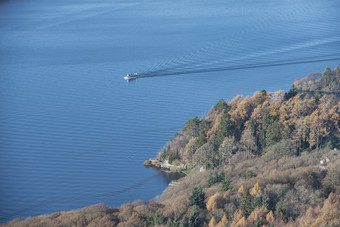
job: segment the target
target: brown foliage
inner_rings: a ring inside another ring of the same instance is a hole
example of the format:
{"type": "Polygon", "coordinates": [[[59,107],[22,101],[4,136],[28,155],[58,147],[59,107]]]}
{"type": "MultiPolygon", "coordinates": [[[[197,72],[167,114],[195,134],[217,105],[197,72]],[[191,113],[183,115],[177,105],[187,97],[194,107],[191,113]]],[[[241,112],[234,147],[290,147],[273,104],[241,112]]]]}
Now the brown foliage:
{"type": "Polygon", "coordinates": [[[314,208],[310,207],[307,211],[305,215],[299,218],[294,224],[300,226],[310,226],[314,227],[319,226],[340,226],[340,196],[336,195],[333,193],[331,193],[328,198],[329,199],[326,199],[322,208],[321,209],[318,205],[314,208]]]}
{"type": "Polygon", "coordinates": [[[223,208],[225,201],[223,194],[221,192],[217,192],[217,193],[209,198],[207,203],[206,206],[207,210],[210,211],[214,211],[216,209],[223,208]]]}
{"type": "Polygon", "coordinates": [[[242,184],[238,190],[238,192],[242,194],[242,192],[243,194],[245,190],[243,185],[242,184]]]}
{"type": "Polygon", "coordinates": [[[214,217],[212,217],[209,223],[209,227],[214,227],[218,224],[217,223],[214,217]]]}
{"type": "Polygon", "coordinates": [[[251,223],[255,224],[257,220],[258,221],[262,221],[260,222],[265,223],[267,222],[266,217],[266,216],[268,212],[267,208],[263,207],[259,208],[260,207],[256,207],[254,211],[251,213],[247,219],[248,224],[249,223],[251,223]]]}
{"type": "Polygon", "coordinates": [[[256,183],[252,189],[250,191],[250,195],[255,196],[259,195],[262,191],[261,190],[260,185],[259,187],[259,183],[256,183]]]}
{"type": "Polygon", "coordinates": [[[24,220],[16,219],[4,225],[8,227],[21,227],[33,226],[31,227],[46,226],[56,227],[63,226],[102,226],[106,227],[118,225],[118,219],[116,213],[119,210],[113,209],[109,209],[101,204],[91,206],[83,209],[71,211],[66,212],[54,213],[50,215],[44,215],[31,218],[28,218],[24,220]]]}
{"type": "Polygon", "coordinates": [[[272,211],[270,211],[266,216],[266,221],[270,224],[272,224],[274,221],[274,215],[272,211]]]}

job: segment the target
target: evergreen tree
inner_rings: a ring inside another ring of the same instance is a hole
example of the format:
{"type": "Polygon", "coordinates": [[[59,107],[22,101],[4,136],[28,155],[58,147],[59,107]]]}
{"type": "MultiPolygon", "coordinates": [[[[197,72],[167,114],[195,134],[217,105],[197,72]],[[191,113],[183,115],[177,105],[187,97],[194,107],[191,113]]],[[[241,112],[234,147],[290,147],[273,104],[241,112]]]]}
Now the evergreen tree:
{"type": "Polygon", "coordinates": [[[214,105],[214,110],[218,112],[219,113],[224,110],[228,110],[229,108],[227,103],[222,99],[221,98],[215,106],[214,105]]]}
{"type": "Polygon", "coordinates": [[[253,198],[252,203],[252,208],[255,209],[257,207],[262,207],[263,203],[262,200],[262,196],[257,196],[253,198]]]}
{"type": "Polygon", "coordinates": [[[185,216],[181,221],[179,225],[179,227],[190,227],[189,224],[189,220],[187,216],[185,216]]]}
{"type": "Polygon", "coordinates": [[[289,91],[284,94],[284,100],[286,100],[286,101],[298,94],[298,92],[294,84],[293,84],[289,91]]]}
{"type": "Polygon", "coordinates": [[[227,113],[225,113],[222,117],[221,121],[218,127],[218,129],[214,143],[214,146],[215,150],[219,150],[218,149],[222,143],[225,137],[230,136],[232,135],[233,129],[233,123],[229,114],[227,113]]]}
{"type": "Polygon", "coordinates": [[[190,204],[192,205],[196,205],[202,208],[204,208],[205,204],[204,205],[205,196],[205,192],[204,194],[203,190],[201,186],[197,187],[194,187],[192,191],[192,195],[189,198],[190,204]]]}
{"type": "Polygon", "coordinates": [[[324,71],[322,75],[323,77],[331,74],[332,72],[332,70],[327,66],[324,71]]]}
{"type": "Polygon", "coordinates": [[[230,189],[230,185],[231,181],[229,176],[226,176],[224,180],[221,181],[222,185],[221,183],[221,189],[222,191],[226,191],[230,189]]]}
{"type": "Polygon", "coordinates": [[[155,213],[154,218],[154,223],[157,225],[163,224],[165,221],[165,219],[161,211],[159,210],[158,209],[155,213]]]}
{"type": "Polygon", "coordinates": [[[180,160],[180,156],[179,156],[178,152],[171,152],[169,155],[169,162],[171,165],[173,161],[176,160],[180,160]]]}
{"type": "Polygon", "coordinates": [[[331,192],[335,192],[335,188],[334,186],[330,184],[328,184],[324,185],[321,189],[321,192],[324,197],[327,198],[331,192]]]}
{"type": "Polygon", "coordinates": [[[252,170],[248,170],[247,173],[246,178],[248,179],[252,179],[250,178],[256,177],[256,175],[252,170]]]}
{"type": "Polygon", "coordinates": [[[196,115],[196,117],[185,122],[184,130],[187,131],[189,131],[192,136],[197,136],[199,131],[199,127],[200,121],[198,117],[196,115]]]}
{"type": "Polygon", "coordinates": [[[148,226],[152,226],[164,224],[165,223],[165,219],[161,211],[159,210],[157,210],[154,214],[150,213],[149,214],[147,218],[147,222],[148,226]]]}
{"type": "Polygon", "coordinates": [[[262,197],[262,206],[263,206],[268,209],[269,209],[269,201],[270,203],[268,195],[266,194],[265,193],[262,197]]]}
{"type": "Polygon", "coordinates": [[[217,172],[212,173],[211,171],[208,176],[207,183],[207,187],[210,187],[216,183],[219,182],[219,177],[217,173],[217,172]]]}
{"type": "Polygon", "coordinates": [[[194,205],[191,210],[189,218],[189,226],[192,227],[197,227],[202,226],[202,223],[200,215],[200,211],[199,207],[194,205]]]}
{"type": "Polygon", "coordinates": [[[243,195],[241,199],[240,208],[242,212],[242,215],[247,218],[251,213],[253,211],[252,200],[251,196],[248,189],[246,189],[243,194],[243,195]]]}
{"type": "Polygon", "coordinates": [[[262,128],[259,135],[259,143],[261,147],[262,151],[263,151],[266,146],[266,130],[263,128],[262,128]]]}
{"type": "Polygon", "coordinates": [[[266,146],[270,146],[280,141],[281,138],[280,127],[277,121],[274,121],[273,123],[268,126],[266,133],[265,144],[266,146]]]}
{"type": "Polygon", "coordinates": [[[222,182],[225,178],[226,177],[224,171],[222,170],[218,176],[218,182],[222,182]]]}
{"type": "Polygon", "coordinates": [[[212,186],[215,182],[214,181],[212,172],[210,172],[207,179],[207,186],[208,188],[212,186]]]}
{"type": "Polygon", "coordinates": [[[282,199],[276,204],[275,211],[275,215],[278,216],[281,214],[285,215],[283,214],[285,214],[285,210],[283,201],[282,199]]]}
{"type": "Polygon", "coordinates": [[[268,111],[263,115],[262,122],[262,128],[260,132],[259,138],[259,142],[263,151],[266,146],[266,136],[268,129],[268,128],[271,124],[271,118],[269,113],[268,111]]]}
{"type": "Polygon", "coordinates": [[[166,227],[178,227],[179,223],[178,225],[177,221],[170,218],[169,218],[166,224],[166,227]]]}
{"type": "Polygon", "coordinates": [[[280,141],[281,137],[280,126],[278,122],[279,121],[273,121],[269,113],[267,112],[266,112],[263,117],[262,122],[262,128],[260,132],[259,138],[259,142],[261,146],[263,152],[265,148],[274,144],[280,141]]]}
{"type": "Polygon", "coordinates": [[[197,141],[198,148],[205,144],[207,141],[204,130],[201,130],[198,138],[197,141]]]}

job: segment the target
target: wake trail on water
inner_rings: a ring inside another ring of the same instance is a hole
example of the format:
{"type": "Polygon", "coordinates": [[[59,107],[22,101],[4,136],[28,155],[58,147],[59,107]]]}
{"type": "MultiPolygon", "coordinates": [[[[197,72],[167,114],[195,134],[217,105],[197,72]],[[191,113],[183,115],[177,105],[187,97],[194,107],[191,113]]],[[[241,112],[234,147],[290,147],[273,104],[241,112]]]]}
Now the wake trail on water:
{"type": "Polygon", "coordinates": [[[160,63],[145,70],[139,73],[141,77],[145,78],[150,77],[156,77],[207,72],[225,71],[232,70],[267,67],[290,65],[340,60],[340,37],[331,37],[329,38],[309,40],[302,42],[285,45],[276,45],[278,48],[268,48],[267,45],[270,44],[274,45],[280,41],[264,41],[260,44],[251,48],[239,46],[237,40],[222,40],[213,42],[204,47],[183,56],[173,59],[169,61],[160,63]],[[332,50],[331,52],[328,45],[332,45],[332,50]]]}

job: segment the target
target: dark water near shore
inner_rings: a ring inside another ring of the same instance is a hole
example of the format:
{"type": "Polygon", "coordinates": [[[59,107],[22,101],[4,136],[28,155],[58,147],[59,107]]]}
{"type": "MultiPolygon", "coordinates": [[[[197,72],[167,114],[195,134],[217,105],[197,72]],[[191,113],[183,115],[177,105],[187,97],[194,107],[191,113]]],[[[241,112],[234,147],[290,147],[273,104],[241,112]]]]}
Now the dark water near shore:
{"type": "Polygon", "coordinates": [[[249,95],[264,88],[268,91],[287,90],[294,81],[312,72],[322,71],[326,66],[334,67],[340,65],[340,60],[326,60],[340,57],[340,2],[315,0],[288,1],[218,0],[214,1],[200,0],[167,0],[163,1],[149,0],[130,1],[112,0],[95,1],[87,0],[56,1],[46,0],[2,0],[0,4],[0,214],[1,223],[16,217],[26,217],[79,208],[98,203],[115,206],[138,199],[149,200],[162,193],[169,181],[161,172],[143,167],[144,160],[155,156],[157,151],[181,128],[186,120],[206,113],[221,98],[230,99],[239,94],[249,95]],[[188,69],[271,63],[300,62],[307,59],[315,62],[236,70],[167,76],[162,76],[162,70],[181,71],[188,69]],[[161,73],[157,77],[145,78],[127,84],[122,77],[127,73],[157,70],[161,73]]]}

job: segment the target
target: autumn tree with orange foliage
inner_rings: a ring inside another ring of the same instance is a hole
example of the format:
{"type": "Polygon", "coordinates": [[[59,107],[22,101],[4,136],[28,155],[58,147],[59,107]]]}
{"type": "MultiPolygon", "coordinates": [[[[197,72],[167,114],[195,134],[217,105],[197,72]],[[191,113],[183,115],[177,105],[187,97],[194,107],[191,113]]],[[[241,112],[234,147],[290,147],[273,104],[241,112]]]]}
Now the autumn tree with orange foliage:
{"type": "Polygon", "coordinates": [[[214,217],[212,217],[209,223],[209,227],[216,227],[217,223],[214,217]]]}
{"type": "Polygon", "coordinates": [[[221,220],[218,224],[218,227],[222,227],[226,226],[226,225],[228,221],[226,216],[225,213],[221,220]]]}
{"type": "Polygon", "coordinates": [[[259,195],[261,193],[261,189],[259,185],[259,183],[256,183],[252,189],[250,191],[250,195],[255,196],[259,195]]]}
{"type": "Polygon", "coordinates": [[[245,191],[244,187],[245,186],[241,185],[238,190],[238,192],[243,194],[245,191]]]}
{"type": "Polygon", "coordinates": [[[223,194],[219,192],[215,193],[213,196],[212,195],[209,199],[206,205],[207,210],[212,211],[213,211],[219,208],[222,208],[224,204],[224,201],[223,194]]]}

